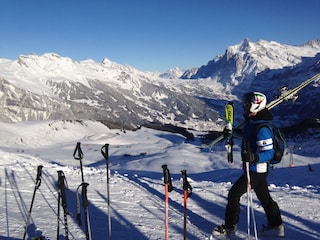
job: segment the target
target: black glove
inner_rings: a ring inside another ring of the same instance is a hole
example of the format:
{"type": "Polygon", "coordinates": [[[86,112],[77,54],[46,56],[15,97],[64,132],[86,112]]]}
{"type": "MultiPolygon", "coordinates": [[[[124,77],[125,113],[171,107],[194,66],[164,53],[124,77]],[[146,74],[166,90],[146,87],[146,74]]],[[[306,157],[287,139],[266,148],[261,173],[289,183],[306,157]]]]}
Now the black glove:
{"type": "Polygon", "coordinates": [[[256,154],[252,152],[246,151],[248,152],[243,152],[242,155],[242,161],[244,162],[255,163],[259,161],[259,156],[256,154]]]}

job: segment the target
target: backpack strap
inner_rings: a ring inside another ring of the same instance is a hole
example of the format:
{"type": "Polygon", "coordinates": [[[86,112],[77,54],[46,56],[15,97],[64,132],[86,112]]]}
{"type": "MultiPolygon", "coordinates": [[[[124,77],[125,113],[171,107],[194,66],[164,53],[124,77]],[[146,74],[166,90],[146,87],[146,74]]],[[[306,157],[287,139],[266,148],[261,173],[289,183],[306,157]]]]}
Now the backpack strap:
{"type": "Polygon", "coordinates": [[[261,150],[260,151],[268,150],[271,144],[271,142],[265,146],[259,145],[263,143],[263,145],[267,142],[264,141],[266,139],[258,140],[257,137],[258,133],[261,128],[267,128],[270,132],[272,140],[272,146],[274,143],[274,133],[272,124],[267,122],[262,122],[264,123],[256,123],[254,127],[255,128],[254,131],[255,140],[257,144],[257,148],[261,150]],[[259,144],[258,142],[259,140],[259,144]]]}
{"type": "Polygon", "coordinates": [[[273,138],[274,132],[273,134],[273,129],[272,124],[267,122],[262,122],[264,123],[256,123],[255,126],[255,135],[256,137],[258,133],[261,128],[265,127],[269,128],[270,132],[271,130],[272,136],[273,138]]]}

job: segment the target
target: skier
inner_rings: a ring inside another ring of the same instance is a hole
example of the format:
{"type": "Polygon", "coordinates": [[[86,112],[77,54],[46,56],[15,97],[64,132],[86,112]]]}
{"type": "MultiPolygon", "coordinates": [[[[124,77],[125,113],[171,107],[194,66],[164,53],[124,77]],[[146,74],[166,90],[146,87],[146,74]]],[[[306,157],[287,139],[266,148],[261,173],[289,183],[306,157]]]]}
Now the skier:
{"type": "Polygon", "coordinates": [[[273,158],[274,151],[273,148],[272,133],[270,129],[266,126],[261,127],[257,132],[256,124],[262,123],[271,122],[273,118],[271,113],[266,107],[266,97],[264,94],[257,92],[250,92],[244,95],[244,101],[243,106],[246,123],[243,129],[242,144],[242,159],[244,172],[231,188],[228,194],[228,201],[225,212],[225,223],[213,229],[213,236],[235,234],[239,219],[240,209],[240,199],[243,194],[247,192],[247,187],[246,162],[249,162],[251,187],[255,192],[263,207],[268,221],[267,225],[264,225],[259,233],[260,236],[269,236],[284,237],[285,235],[284,228],[279,207],[277,203],[272,198],[269,193],[267,179],[269,164],[268,162],[273,158]]]}

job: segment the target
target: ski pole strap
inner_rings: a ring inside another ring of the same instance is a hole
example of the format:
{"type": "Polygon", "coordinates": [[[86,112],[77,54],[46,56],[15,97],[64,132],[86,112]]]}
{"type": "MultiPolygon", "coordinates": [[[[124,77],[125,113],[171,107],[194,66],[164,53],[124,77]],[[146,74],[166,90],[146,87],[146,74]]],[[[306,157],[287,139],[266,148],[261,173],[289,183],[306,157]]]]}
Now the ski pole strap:
{"type": "Polygon", "coordinates": [[[81,160],[83,157],[83,153],[81,149],[81,143],[79,142],[77,142],[77,144],[73,154],[74,159],[77,160],[81,160]]]}
{"type": "Polygon", "coordinates": [[[108,157],[109,153],[108,152],[109,144],[105,144],[101,149],[101,153],[106,160],[108,160],[108,157]]]}
{"type": "Polygon", "coordinates": [[[188,180],[187,179],[187,172],[186,170],[182,170],[181,173],[182,173],[183,185],[183,190],[186,191],[187,191],[187,197],[190,197],[192,194],[192,188],[188,180]]]}
{"type": "Polygon", "coordinates": [[[171,192],[173,189],[172,181],[171,178],[169,169],[168,169],[166,164],[165,164],[163,165],[162,165],[164,177],[164,183],[168,185],[168,192],[171,192]]]}
{"type": "Polygon", "coordinates": [[[65,176],[63,172],[63,171],[60,170],[56,172],[58,172],[58,184],[59,190],[61,194],[62,206],[64,209],[65,210],[67,209],[66,192],[66,185],[65,187],[66,180],[65,176]]]}
{"type": "Polygon", "coordinates": [[[80,203],[80,197],[79,190],[82,185],[81,183],[77,188],[76,192],[77,208],[77,217],[78,225],[81,226],[82,226],[81,214],[80,203]]]}
{"type": "Polygon", "coordinates": [[[87,188],[89,184],[84,182],[83,184],[82,182],[82,200],[84,211],[85,216],[86,230],[86,238],[87,240],[91,240],[91,233],[89,217],[88,207],[89,203],[87,197],[87,188]]]}
{"type": "Polygon", "coordinates": [[[39,165],[37,169],[36,184],[36,186],[37,190],[40,186],[41,185],[42,171],[43,166],[41,165],[39,165]]]}
{"type": "Polygon", "coordinates": [[[77,217],[78,225],[81,226],[82,226],[81,214],[80,205],[80,197],[79,190],[81,186],[82,188],[82,192],[81,190],[82,198],[82,204],[84,208],[87,208],[89,204],[87,197],[87,188],[89,184],[84,182],[85,183],[81,183],[77,188],[76,194],[77,202],[77,217]]]}
{"type": "Polygon", "coordinates": [[[83,206],[84,208],[88,207],[89,204],[87,196],[87,188],[89,184],[87,183],[82,183],[82,200],[83,206]]]}

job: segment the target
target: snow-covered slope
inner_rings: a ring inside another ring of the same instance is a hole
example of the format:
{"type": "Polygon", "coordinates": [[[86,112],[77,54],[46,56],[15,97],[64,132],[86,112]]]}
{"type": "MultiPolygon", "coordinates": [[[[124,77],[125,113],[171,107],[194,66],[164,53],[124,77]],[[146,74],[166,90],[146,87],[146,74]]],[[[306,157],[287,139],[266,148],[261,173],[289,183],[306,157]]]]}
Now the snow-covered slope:
{"type": "MultiPolygon", "coordinates": [[[[187,203],[187,239],[198,240],[208,239],[213,226],[223,223],[227,194],[232,184],[241,175],[239,145],[235,142],[235,164],[227,164],[224,143],[219,144],[210,152],[202,151],[198,148],[200,143],[198,138],[193,142],[187,142],[179,135],[142,128],[137,131],[110,130],[100,123],[89,121],[34,121],[36,122],[2,123],[0,127],[0,188],[1,192],[0,203],[0,239],[12,240],[22,238],[35,184],[37,166],[43,165],[41,184],[35,196],[28,233],[28,237],[44,235],[49,239],[57,239],[58,195],[57,184],[58,176],[57,171],[63,171],[67,181],[67,199],[69,239],[79,240],[86,239],[83,211],[81,206],[83,227],[79,227],[76,220],[76,191],[81,182],[80,163],[72,157],[77,142],[81,142],[81,148],[84,155],[82,162],[85,182],[89,183],[88,189],[89,211],[92,239],[108,239],[108,211],[106,162],[100,151],[103,145],[109,143],[110,193],[112,239],[165,239],[165,211],[163,175],[161,165],[168,164],[175,190],[169,193],[169,239],[183,239],[183,198],[181,170],[187,170],[189,181],[193,188],[193,193],[187,203]]],[[[269,187],[272,196],[278,203],[281,209],[286,231],[286,239],[301,239],[306,240],[319,239],[320,220],[319,199],[320,185],[319,174],[320,168],[319,135],[312,139],[288,140],[288,146],[292,146],[292,153],[289,148],[284,160],[269,175],[269,187]],[[293,160],[294,167],[288,167],[293,160]]],[[[237,235],[238,239],[246,239],[246,196],[241,201],[241,216],[237,235]]],[[[260,204],[254,195],[254,204],[256,219],[259,227],[266,221],[260,204]]],[[[61,240],[65,235],[62,212],[59,221],[61,240]]]]}

